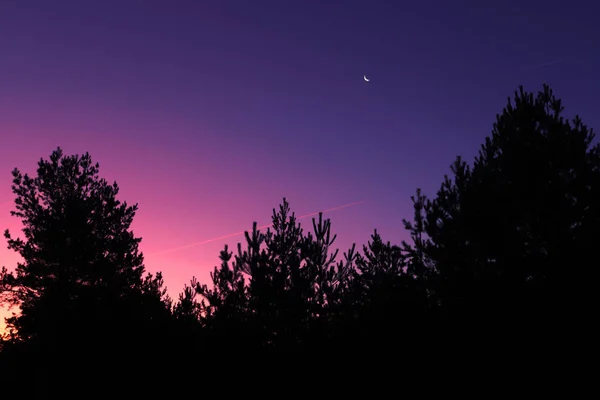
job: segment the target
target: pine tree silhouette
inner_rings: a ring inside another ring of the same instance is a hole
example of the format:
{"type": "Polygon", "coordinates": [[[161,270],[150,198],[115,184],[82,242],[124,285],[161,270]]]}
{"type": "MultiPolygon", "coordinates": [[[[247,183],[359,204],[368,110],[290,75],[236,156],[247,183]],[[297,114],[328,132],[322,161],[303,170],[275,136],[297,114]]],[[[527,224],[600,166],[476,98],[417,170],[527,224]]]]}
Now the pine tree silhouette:
{"type": "Polygon", "coordinates": [[[428,239],[409,247],[424,255],[424,261],[435,266],[436,275],[430,287],[439,302],[445,320],[474,332],[503,332],[521,341],[537,332],[547,336],[557,324],[579,327],[590,318],[593,291],[590,284],[594,268],[597,263],[592,244],[600,233],[600,156],[600,147],[592,144],[594,135],[577,116],[570,122],[563,118],[563,106],[546,84],[537,95],[525,92],[522,86],[497,119],[491,136],[487,138],[472,166],[458,158],[452,166],[452,178],[446,177],[435,198],[429,200],[419,197],[418,206],[424,210],[425,220],[418,232],[428,239]]]}
{"type": "Polygon", "coordinates": [[[344,260],[336,262],[337,252],[330,253],[330,248],[336,239],[330,235],[330,222],[319,215],[319,221],[313,220],[313,232],[305,234],[285,198],[278,211],[273,210],[272,225],[265,233],[260,232],[254,222],[252,232],[246,232],[246,249],[238,243],[238,251],[234,261],[226,246],[221,255],[222,265],[212,273],[213,289],[209,289],[206,285],[197,285],[198,292],[204,299],[204,324],[211,329],[217,329],[222,339],[224,331],[230,341],[230,334],[242,335],[245,348],[282,350],[297,350],[310,348],[327,339],[328,326],[332,323],[332,317],[338,310],[354,258],[354,248],[345,255],[344,260]]]}
{"type": "Polygon", "coordinates": [[[16,196],[14,215],[22,220],[25,239],[13,238],[9,231],[5,233],[9,248],[19,253],[23,259],[14,272],[9,272],[4,267],[0,279],[3,288],[20,307],[20,314],[8,319],[8,326],[14,329],[13,344],[22,343],[31,351],[56,352],[61,353],[70,351],[83,357],[129,350],[146,336],[150,336],[170,320],[170,299],[166,295],[161,274],[144,276],[143,256],[138,250],[139,239],[129,230],[137,208],[120,202],[116,197],[119,190],[117,183],[111,185],[98,176],[99,165],[93,163],[89,154],[65,156],[59,148],[51,154],[49,160],[39,160],[36,178],[14,169],[12,190],[16,196]]]}

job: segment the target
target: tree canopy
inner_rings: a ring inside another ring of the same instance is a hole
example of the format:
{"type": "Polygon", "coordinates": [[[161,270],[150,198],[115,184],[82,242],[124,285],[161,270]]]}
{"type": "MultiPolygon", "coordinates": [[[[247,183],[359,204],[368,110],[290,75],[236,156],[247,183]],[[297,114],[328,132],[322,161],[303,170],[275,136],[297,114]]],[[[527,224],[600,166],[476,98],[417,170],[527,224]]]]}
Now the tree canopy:
{"type": "Polygon", "coordinates": [[[14,216],[23,221],[23,239],[6,232],[7,245],[25,260],[13,270],[3,269],[0,278],[4,296],[20,307],[20,313],[7,321],[13,333],[5,338],[1,353],[84,351],[89,357],[101,357],[101,353],[130,354],[133,350],[149,352],[272,351],[328,350],[353,351],[410,350],[439,343],[455,346],[454,333],[467,341],[482,337],[492,343],[489,336],[503,331],[523,341],[554,331],[556,326],[569,326],[582,332],[594,309],[595,244],[600,235],[600,146],[594,143],[594,133],[578,118],[566,119],[562,104],[547,85],[537,93],[528,93],[521,87],[499,115],[472,164],[458,156],[434,197],[428,197],[419,188],[413,198],[414,216],[402,222],[410,239],[396,244],[383,239],[376,229],[365,246],[351,248],[340,257],[330,221],[319,214],[307,231],[298,221],[286,198],[272,214],[272,226],[263,232],[254,224],[234,253],[226,244],[208,283],[193,278],[174,302],[167,294],[161,273],[147,274],[139,247],[140,240],[130,229],[138,207],[118,200],[119,187],[99,177],[99,167],[88,154],[67,156],[58,147],[47,160],[40,160],[35,178],[14,169],[12,190],[15,196],[14,216]]]}
{"type": "Polygon", "coordinates": [[[420,197],[417,205],[425,211],[425,219],[421,231],[429,240],[417,245],[437,272],[433,288],[447,316],[454,321],[487,321],[496,325],[525,324],[535,326],[558,319],[564,321],[589,303],[591,275],[597,263],[592,244],[598,236],[599,222],[600,153],[598,144],[593,145],[594,133],[576,116],[571,122],[563,117],[563,105],[546,84],[537,95],[525,92],[521,86],[515,97],[497,118],[491,136],[487,137],[472,165],[458,157],[452,166],[452,177],[446,177],[436,196],[430,200],[420,197]]]}
{"type": "Polygon", "coordinates": [[[39,160],[36,177],[31,177],[14,169],[12,190],[15,195],[15,210],[10,213],[23,221],[23,238],[15,237],[7,230],[5,234],[9,248],[17,252],[23,259],[11,273],[4,267],[0,280],[11,301],[20,305],[20,314],[7,319],[7,324],[16,342],[26,342],[47,349],[69,342],[93,342],[93,348],[101,348],[100,343],[114,344],[126,338],[128,330],[136,325],[149,323],[158,318],[168,318],[170,304],[163,287],[161,274],[144,276],[143,257],[138,248],[141,239],[135,237],[130,228],[137,208],[117,199],[119,188],[115,182],[112,186],[98,176],[99,165],[93,163],[90,154],[67,156],[58,147],[48,160],[39,160]]]}

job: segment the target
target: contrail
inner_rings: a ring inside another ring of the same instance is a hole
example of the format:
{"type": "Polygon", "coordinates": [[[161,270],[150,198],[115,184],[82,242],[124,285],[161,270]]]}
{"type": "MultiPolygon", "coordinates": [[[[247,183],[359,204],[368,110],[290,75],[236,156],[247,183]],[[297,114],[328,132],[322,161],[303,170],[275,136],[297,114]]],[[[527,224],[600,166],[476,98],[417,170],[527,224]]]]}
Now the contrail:
{"type": "MultiPolygon", "coordinates": [[[[148,254],[150,255],[160,255],[168,253],[174,252],[193,247],[233,237],[244,234],[246,230],[245,230],[214,238],[197,242],[182,246],[165,250],[158,252],[148,254]]],[[[324,211],[315,212],[297,217],[298,220],[306,218],[311,216],[318,215],[320,212],[325,213],[334,211],[364,203],[364,201],[359,201],[344,205],[324,210],[324,211]]],[[[258,227],[257,229],[264,229],[268,228],[272,226],[272,224],[269,224],[258,227]]]]}
{"type": "Polygon", "coordinates": [[[546,62],[545,63],[528,66],[523,69],[528,70],[536,69],[552,65],[556,64],[561,62],[561,60],[556,60],[552,61],[546,62]]]}

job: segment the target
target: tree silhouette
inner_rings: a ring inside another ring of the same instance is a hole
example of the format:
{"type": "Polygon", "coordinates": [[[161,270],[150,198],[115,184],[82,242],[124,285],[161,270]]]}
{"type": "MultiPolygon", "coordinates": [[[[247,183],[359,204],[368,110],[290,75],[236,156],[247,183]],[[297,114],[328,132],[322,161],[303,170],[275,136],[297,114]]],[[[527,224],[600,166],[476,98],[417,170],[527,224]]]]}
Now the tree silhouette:
{"type": "MultiPolygon", "coordinates": [[[[5,267],[0,274],[2,297],[20,306],[20,314],[8,319],[11,335],[0,343],[0,354],[9,370],[1,372],[3,378],[34,365],[47,372],[67,353],[80,369],[83,359],[106,361],[117,355],[122,362],[111,364],[122,371],[154,368],[153,358],[167,355],[260,351],[338,351],[355,352],[401,350],[405,355],[414,350],[421,357],[441,351],[442,346],[463,350],[465,344],[482,344],[488,348],[516,339],[530,347],[563,325],[583,336],[582,324],[592,324],[595,307],[594,272],[598,262],[594,246],[600,236],[600,144],[592,145],[594,134],[578,118],[568,122],[562,115],[563,107],[547,85],[536,95],[519,90],[500,116],[471,166],[458,156],[436,195],[429,200],[419,189],[413,198],[414,218],[402,222],[412,238],[397,245],[384,241],[376,229],[360,254],[353,247],[339,261],[329,219],[313,218],[311,231],[305,233],[285,198],[272,215],[272,227],[261,233],[255,222],[234,254],[226,245],[220,254],[220,263],[211,274],[212,287],[192,279],[174,303],[166,294],[162,274],[146,274],[139,242],[130,229],[137,207],[117,201],[118,186],[98,177],[99,167],[88,154],[64,157],[60,147],[39,164],[34,179],[14,169],[15,216],[23,220],[23,240],[5,232],[9,248],[19,253],[24,261],[11,273],[5,267]]],[[[180,369],[192,371],[199,357],[187,357],[188,366],[180,369]]],[[[53,380],[37,376],[39,388],[53,380]]]]}
{"type": "Polygon", "coordinates": [[[214,288],[210,289],[205,285],[197,285],[198,294],[204,298],[204,323],[212,329],[217,329],[222,337],[224,331],[229,334],[242,333],[246,340],[245,346],[268,349],[289,350],[305,348],[319,339],[325,340],[332,317],[339,307],[350,269],[355,257],[353,248],[345,256],[345,260],[336,263],[337,251],[331,254],[330,247],[336,238],[330,236],[330,222],[319,215],[319,221],[313,220],[313,232],[304,236],[303,231],[289,207],[289,203],[284,199],[278,211],[273,210],[272,227],[262,234],[254,223],[252,233],[246,232],[246,250],[238,243],[238,251],[234,261],[227,247],[221,252],[222,265],[211,274],[214,288]]]}
{"type": "MultiPolygon", "coordinates": [[[[230,348],[251,347],[257,346],[249,336],[248,321],[249,314],[247,290],[245,279],[238,263],[232,260],[232,254],[226,244],[220,255],[221,264],[219,268],[215,267],[211,275],[214,289],[209,289],[206,284],[201,284],[192,279],[191,286],[194,290],[193,295],[199,294],[202,298],[200,305],[200,317],[203,325],[207,331],[208,336],[215,346],[222,344],[230,348]]],[[[192,291],[187,291],[191,302],[196,302],[192,297],[192,291]]]]}
{"type": "Polygon", "coordinates": [[[575,316],[585,309],[590,313],[592,270],[598,264],[593,245],[600,234],[600,147],[591,145],[594,135],[577,116],[570,122],[562,117],[563,107],[547,85],[535,96],[520,88],[514,98],[497,118],[491,137],[487,138],[472,166],[467,165],[459,156],[452,166],[452,178],[446,177],[435,198],[429,200],[417,195],[416,208],[424,209],[425,219],[416,232],[428,238],[411,246],[412,253],[424,255],[421,264],[433,263],[436,275],[431,288],[442,306],[444,318],[456,325],[504,330],[545,329],[547,334],[550,325],[582,322],[575,316]]]}
{"type": "Polygon", "coordinates": [[[119,189],[116,183],[111,185],[98,176],[99,164],[93,164],[89,154],[66,156],[59,147],[49,158],[38,162],[37,176],[33,178],[15,169],[12,189],[16,197],[13,215],[22,219],[24,239],[13,237],[7,229],[5,233],[9,248],[19,253],[23,259],[14,272],[9,272],[4,268],[0,277],[5,292],[11,295],[12,301],[20,305],[20,314],[7,319],[7,324],[16,330],[15,340],[42,350],[77,348],[77,352],[92,351],[102,352],[115,346],[122,347],[140,338],[140,334],[167,322],[170,317],[170,299],[166,296],[161,274],[144,276],[143,256],[138,250],[139,239],[129,230],[137,208],[116,199],[119,189]]]}
{"type": "Polygon", "coordinates": [[[335,332],[337,344],[349,349],[367,351],[397,349],[409,343],[415,345],[415,340],[420,340],[430,327],[428,296],[426,288],[420,277],[414,274],[409,267],[410,258],[401,247],[383,241],[376,229],[368,244],[363,247],[363,253],[358,255],[351,273],[349,290],[345,293],[337,328],[335,332]]]}

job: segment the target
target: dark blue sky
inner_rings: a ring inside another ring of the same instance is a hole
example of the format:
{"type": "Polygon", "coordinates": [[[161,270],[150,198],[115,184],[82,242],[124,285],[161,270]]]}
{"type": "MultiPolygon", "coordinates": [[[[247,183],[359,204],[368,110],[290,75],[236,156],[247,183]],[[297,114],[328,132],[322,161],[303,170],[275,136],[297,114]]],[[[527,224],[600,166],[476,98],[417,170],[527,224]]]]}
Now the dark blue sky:
{"type": "MultiPolygon", "coordinates": [[[[121,183],[126,201],[140,203],[136,232],[144,237],[149,269],[164,269],[168,285],[176,290],[193,274],[201,276],[214,265],[224,241],[171,253],[170,258],[152,259],[152,253],[250,228],[252,220],[268,224],[271,209],[286,195],[299,215],[363,200],[364,204],[330,213],[342,247],[354,241],[365,243],[374,227],[395,243],[404,237],[401,218],[411,216],[410,197],[418,186],[433,195],[457,154],[471,160],[519,83],[531,91],[548,82],[563,100],[568,114],[579,113],[588,125],[599,127],[600,8],[591,1],[259,1],[104,0],[52,1],[4,0],[0,4],[0,132],[3,150],[0,165],[0,228],[13,227],[5,201],[12,200],[9,171],[16,166],[27,170],[59,144],[69,153],[89,152],[102,164],[102,174],[121,183]]],[[[0,259],[11,260],[9,253],[0,253],[0,259]]]]}

